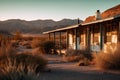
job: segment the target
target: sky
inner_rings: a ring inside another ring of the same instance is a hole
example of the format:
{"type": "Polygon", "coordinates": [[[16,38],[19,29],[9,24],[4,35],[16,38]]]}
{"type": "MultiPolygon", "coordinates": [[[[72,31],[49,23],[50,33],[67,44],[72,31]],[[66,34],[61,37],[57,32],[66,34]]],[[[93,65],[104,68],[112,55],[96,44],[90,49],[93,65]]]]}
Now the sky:
{"type": "Polygon", "coordinates": [[[117,5],[120,4],[120,0],[0,0],[0,20],[16,19],[29,20],[27,21],[33,20],[44,19],[42,20],[47,19],[52,19],[56,21],[66,18],[72,19],[76,19],[78,18],[82,20],[85,20],[86,17],[93,15],[95,15],[96,10],[100,10],[101,12],[105,11],[105,10],[117,5]]]}

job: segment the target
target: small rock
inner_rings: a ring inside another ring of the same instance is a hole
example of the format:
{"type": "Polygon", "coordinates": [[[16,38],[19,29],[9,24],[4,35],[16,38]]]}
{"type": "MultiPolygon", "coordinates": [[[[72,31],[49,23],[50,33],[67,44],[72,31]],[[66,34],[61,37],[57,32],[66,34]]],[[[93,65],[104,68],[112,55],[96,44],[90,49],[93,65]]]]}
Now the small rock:
{"type": "Polygon", "coordinates": [[[78,66],[85,66],[85,64],[83,63],[78,63],[78,66]]]}

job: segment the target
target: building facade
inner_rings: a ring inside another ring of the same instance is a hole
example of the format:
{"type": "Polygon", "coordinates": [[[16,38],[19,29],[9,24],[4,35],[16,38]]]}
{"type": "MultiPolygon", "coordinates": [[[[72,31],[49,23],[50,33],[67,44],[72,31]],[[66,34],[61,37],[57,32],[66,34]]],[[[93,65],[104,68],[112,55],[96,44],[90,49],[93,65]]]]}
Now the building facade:
{"type": "MultiPolygon", "coordinates": [[[[65,27],[67,28],[62,28],[58,29],[45,32],[43,33],[45,34],[49,34],[54,33],[53,35],[54,37],[54,42],[55,40],[55,33],[59,33],[64,32],[62,31],[66,32],[66,44],[67,48],[65,49],[72,49],[76,50],[85,49],[87,48],[92,51],[99,51],[104,50],[104,45],[107,44],[116,44],[120,42],[120,15],[115,16],[107,18],[104,19],[100,18],[99,11],[96,12],[98,12],[97,15],[99,15],[99,20],[97,17],[95,21],[90,22],[86,23],[81,23],[76,25],[65,27]]],[[[62,43],[62,41],[60,37],[60,43],[62,43]]],[[[61,36],[61,34],[59,35],[61,36]]]]}

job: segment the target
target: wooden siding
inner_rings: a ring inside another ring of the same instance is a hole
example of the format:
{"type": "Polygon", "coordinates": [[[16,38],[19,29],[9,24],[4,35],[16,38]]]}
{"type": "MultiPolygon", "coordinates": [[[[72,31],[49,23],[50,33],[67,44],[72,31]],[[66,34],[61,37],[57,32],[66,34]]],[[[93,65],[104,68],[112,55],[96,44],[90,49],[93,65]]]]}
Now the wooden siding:
{"type": "MultiPolygon", "coordinates": [[[[66,35],[67,41],[66,39],[67,43],[65,44],[69,45],[66,47],[74,49],[86,49],[84,48],[88,47],[93,51],[99,51],[103,49],[105,44],[111,44],[115,43],[120,42],[120,17],[116,18],[111,18],[108,20],[101,20],[94,22],[86,24],[80,24],[79,27],[69,28],[68,30],[66,29],[67,34],[66,35]]],[[[49,35],[49,39],[51,37],[51,39],[55,40],[55,36],[52,37],[52,36],[49,35]]],[[[64,30],[63,28],[62,32],[64,30]]],[[[58,29],[57,32],[59,31],[58,29]]]]}

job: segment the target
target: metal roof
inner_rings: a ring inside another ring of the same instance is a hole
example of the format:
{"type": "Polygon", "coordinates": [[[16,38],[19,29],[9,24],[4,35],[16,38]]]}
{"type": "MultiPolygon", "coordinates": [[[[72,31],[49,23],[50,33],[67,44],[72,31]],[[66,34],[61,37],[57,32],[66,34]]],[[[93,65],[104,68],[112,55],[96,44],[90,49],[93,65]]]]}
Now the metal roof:
{"type": "Polygon", "coordinates": [[[111,17],[109,18],[103,19],[90,22],[81,24],[82,25],[84,26],[85,25],[93,24],[102,22],[114,19],[115,18],[111,17]]]}
{"type": "Polygon", "coordinates": [[[49,31],[43,32],[43,34],[45,34],[55,32],[62,31],[70,29],[75,28],[79,26],[79,24],[75,25],[74,25],[63,28],[61,28],[49,31]]]}
{"type": "Polygon", "coordinates": [[[43,32],[43,34],[45,34],[49,33],[62,31],[74,28],[79,27],[79,25],[83,26],[91,24],[100,23],[106,21],[112,20],[116,18],[120,17],[120,15],[118,15],[116,16],[103,19],[90,22],[86,23],[77,24],[72,26],[64,27],[66,28],[61,28],[49,31],[43,32]]]}
{"type": "Polygon", "coordinates": [[[106,21],[112,20],[116,18],[120,17],[120,15],[118,15],[116,16],[103,19],[90,22],[81,24],[82,26],[92,24],[96,23],[100,23],[106,21]]]}

